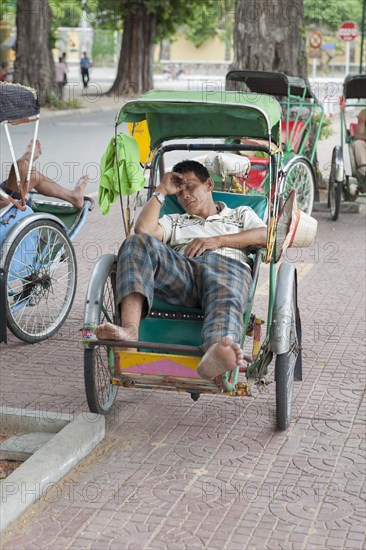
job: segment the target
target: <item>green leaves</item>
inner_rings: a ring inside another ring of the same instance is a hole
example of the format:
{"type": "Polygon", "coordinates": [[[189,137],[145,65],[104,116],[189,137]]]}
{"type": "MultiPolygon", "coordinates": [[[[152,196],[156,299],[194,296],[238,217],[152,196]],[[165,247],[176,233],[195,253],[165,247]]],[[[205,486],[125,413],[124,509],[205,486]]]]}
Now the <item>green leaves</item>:
{"type": "Polygon", "coordinates": [[[332,30],[336,30],[341,22],[348,20],[352,20],[361,26],[362,8],[362,2],[359,0],[303,0],[304,3],[305,19],[307,25],[312,25],[325,26],[332,30]]]}

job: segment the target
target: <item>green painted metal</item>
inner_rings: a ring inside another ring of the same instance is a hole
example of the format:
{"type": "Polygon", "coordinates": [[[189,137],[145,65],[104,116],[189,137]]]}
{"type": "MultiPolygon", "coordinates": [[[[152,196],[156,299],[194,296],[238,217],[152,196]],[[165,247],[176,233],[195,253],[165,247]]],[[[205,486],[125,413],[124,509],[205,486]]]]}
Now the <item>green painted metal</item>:
{"type": "MultiPolygon", "coordinates": [[[[272,324],[272,319],[274,303],[275,296],[276,278],[276,265],[273,260],[272,260],[269,266],[270,275],[269,280],[270,278],[269,285],[269,297],[267,317],[267,330],[266,335],[269,336],[271,324],[272,324]]],[[[275,257],[275,251],[274,249],[273,257],[275,257]]]]}
{"type": "Polygon", "coordinates": [[[361,36],[360,55],[359,74],[363,74],[363,55],[364,45],[365,33],[366,13],[366,0],[363,0],[362,18],[361,23],[361,36]]]}
{"type": "Polygon", "coordinates": [[[299,149],[297,152],[298,155],[306,155],[312,165],[316,152],[317,143],[319,139],[324,117],[324,109],[321,103],[306,101],[305,96],[306,91],[304,91],[304,97],[293,96],[289,93],[286,101],[279,102],[280,104],[286,106],[286,141],[283,145],[284,153],[292,151],[291,145],[294,136],[297,123],[302,120],[301,113],[301,109],[307,108],[310,109],[309,115],[305,121],[300,135],[301,139],[300,140],[301,144],[299,149]],[[306,154],[306,147],[307,141],[311,134],[314,122],[313,118],[318,112],[320,116],[317,126],[313,147],[310,154],[306,154]],[[291,132],[289,135],[290,112],[292,107],[298,107],[291,132]]]}
{"type": "Polygon", "coordinates": [[[32,204],[32,210],[36,213],[44,212],[52,214],[57,216],[64,224],[68,228],[72,227],[80,216],[80,210],[72,206],[58,204],[50,202],[44,201],[45,202],[34,201],[32,204]]]}

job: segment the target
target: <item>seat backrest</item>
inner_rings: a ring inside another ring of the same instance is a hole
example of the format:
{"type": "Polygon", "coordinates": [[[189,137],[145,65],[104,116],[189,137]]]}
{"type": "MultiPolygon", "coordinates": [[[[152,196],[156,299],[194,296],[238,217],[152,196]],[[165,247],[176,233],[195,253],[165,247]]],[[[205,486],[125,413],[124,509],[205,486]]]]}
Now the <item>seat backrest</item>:
{"type": "MultiPolygon", "coordinates": [[[[287,145],[289,145],[296,153],[298,151],[301,141],[302,133],[304,126],[304,122],[301,120],[294,121],[293,119],[288,122],[288,134],[287,139],[290,139],[292,132],[293,132],[291,143],[287,145]]],[[[286,135],[287,121],[282,119],[281,124],[281,128],[282,142],[287,144],[286,140],[286,135]]]]}
{"type": "MultiPolygon", "coordinates": [[[[236,193],[232,193],[213,191],[213,197],[215,201],[222,201],[230,208],[236,208],[240,206],[247,206],[253,209],[259,217],[263,220],[265,219],[267,208],[267,197],[263,195],[248,195],[236,193]]],[[[179,204],[175,195],[168,195],[161,210],[161,215],[180,213],[184,213],[183,209],[179,204]]]]}

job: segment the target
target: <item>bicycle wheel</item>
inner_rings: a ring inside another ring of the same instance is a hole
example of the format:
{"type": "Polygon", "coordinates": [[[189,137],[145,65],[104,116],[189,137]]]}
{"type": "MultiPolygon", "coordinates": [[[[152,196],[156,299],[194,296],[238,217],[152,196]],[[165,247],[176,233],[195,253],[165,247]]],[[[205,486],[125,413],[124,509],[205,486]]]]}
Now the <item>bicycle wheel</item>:
{"type": "MultiPolygon", "coordinates": [[[[111,384],[111,375],[108,363],[108,357],[109,353],[114,353],[108,348],[103,346],[99,346],[93,349],[85,349],[84,354],[84,374],[85,388],[88,406],[91,412],[106,415],[110,413],[117,395],[118,387],[111,384]]],[[[99,282],[99,288],[95,295],[101,292],[101,300],[95,300],[93,307],[92,318],[98,325],[108,321],[115,324],[119,323],[118,314],[116,307],[116,265],[114,262],[108,270],[101,274],[99,282]]],[[[88,318],[84,320],[88,323],[88,318]]]]}
{"type": "Polygon", "coordinates": [[[284,202],[292,189],[295,189],[296,193],[298,207],[304,212],[311,215],[314,203],[315,187],[315,180],[312,168],[307,159],[303,158],[298,158],[294,157],[284,168],[285,173],[284,194],[284,202]]]}
{"type": "Polygon", "coordinates": [[[331,217],[332,220],[335,221],[338,219],[340,210],[341,196],[342,190],[342,186],[341,182],[337,182],[335,178],[335,166],[333,162],[332,164],[329,179],[329,186],[328,190],[329,196],[329,202],[331,217]]]}
{"type": "Polygon", "coordinates": [[[338,146],[333,149],[331,168],[329,177],[328,194],[328,204],[330,208],[331,218],[335,222],[339,216],[341,200],[342,190],[342,182],[338,181],[337,174],[342,173],[339,165],[344,162],[341,158],[341,150],[339,146],[338,146]]]}
{"type": "Polygon", "coordinates": [[[291,423],[294,379],[294,375],[296,363],[299,357],[301,345],[301,328],[300,315],[296,303],[296,288],[294,283],[293,294],[293,299],[292,316],[287,336],[286,337],[290,338],[290,347],[288,351],[276,356],[275,371],[276,393],[276,410],[277,428],[280,430],[286,430],[291,423]]]}
{"type": "Polygon", "coordinates": [[[51,336],[62,326],[72,306],[76,290],[77,268],[75,253],[69,238],[61,226],[56,222],[49,220],[36,220],[31,222],[21,230],[9,247],[4,264],[5,275],[7,324],[12,333],[25,342],[34,343],[47,339],[51,336]]]}

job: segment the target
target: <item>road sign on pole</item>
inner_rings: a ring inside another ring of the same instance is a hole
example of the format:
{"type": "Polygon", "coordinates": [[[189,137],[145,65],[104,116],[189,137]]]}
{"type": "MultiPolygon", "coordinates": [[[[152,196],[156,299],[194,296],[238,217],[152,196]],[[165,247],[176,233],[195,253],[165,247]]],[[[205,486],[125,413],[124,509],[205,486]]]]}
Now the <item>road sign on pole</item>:
{"type": "Polygon", "coordinates": [[[359,31],[357,25],[352,21],[346,21],[342,22],[338,28],[338,36],[342,41],[346,42],[346,54],[345,73],[346,77],[349,72],[350,48],[350,42],[354,41],[358,35],[359,31]]]}
{"type": "Polygon", "coordinates": [[[312,48],[317,49],[321,48],[322,44],[322,35],[321,33],[317,31],[314,31],[310,34],[309,39],[309,44],[312,48]]]}
{"type": "Polygon", "coordinates": [[[312,77],[316,79],[317,61],[317,57],[321,58],[321,49],[323,40],[321,32],[317,31],[312,31],[309,36],[309,44],[311,48],[310,52],[310,56],[312,59],[312,77]]]}
{"type": "Polygon", "coordinates": [[[347,42],[351,42],[355,40],[359,33],[358,28],[356,23],[352,21],[345,21],[340,24],[338,28],[338,37],[343,41],[347,42]]]}

